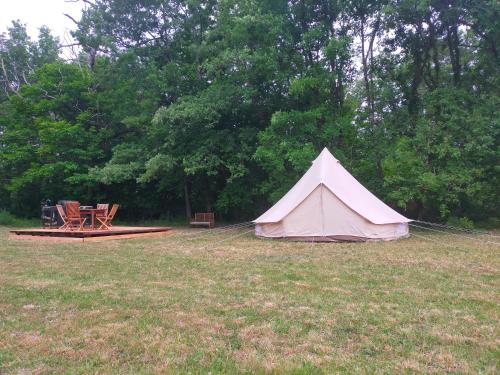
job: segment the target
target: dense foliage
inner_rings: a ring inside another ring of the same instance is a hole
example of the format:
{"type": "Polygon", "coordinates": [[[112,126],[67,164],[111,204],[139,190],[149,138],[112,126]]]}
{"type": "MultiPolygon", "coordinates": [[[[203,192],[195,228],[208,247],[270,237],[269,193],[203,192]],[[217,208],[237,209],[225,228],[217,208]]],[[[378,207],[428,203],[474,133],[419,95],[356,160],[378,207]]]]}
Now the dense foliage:
{"type": "Polygon", "coordinates": [[[15,21],[0,41],[0,208],[24,215],[35,215],[41,198],[75,198],[87,203],[106,201],[122,203],[125,215],[144,217],[190,215],[191,211],[212,210],[229,219],[252,218],[289,189],[325,145],[369,189],[410,217],[443,220],[466,217],[477,221],[499,216],[499,98],[500,78],[497,42],[500,37],[498,2],[491,0],[315,0],[88,0],[75,34],[81,46],[80,59],[65,62],[58,57],[59,42],[43,27],[37,42],[29,39],[23,25],[15,21]]]}

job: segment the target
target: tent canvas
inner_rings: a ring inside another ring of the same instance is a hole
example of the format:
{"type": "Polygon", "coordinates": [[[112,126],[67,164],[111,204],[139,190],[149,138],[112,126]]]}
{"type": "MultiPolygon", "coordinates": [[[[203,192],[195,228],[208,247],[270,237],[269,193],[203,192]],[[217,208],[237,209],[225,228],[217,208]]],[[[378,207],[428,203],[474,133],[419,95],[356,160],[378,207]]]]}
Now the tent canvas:
{"type": "Polygon", "coordinates": [[[329,151],[325,148],[313,162],[311,167],[289,192],[282,197],[275,205],[254,221],[256,225],[256,235],[264,237],[285,238],[309,240],[387,240],[396,239],[408,235],[408,223],[412,221],[401,215],[381,201],[354,178],[329,151]]]}

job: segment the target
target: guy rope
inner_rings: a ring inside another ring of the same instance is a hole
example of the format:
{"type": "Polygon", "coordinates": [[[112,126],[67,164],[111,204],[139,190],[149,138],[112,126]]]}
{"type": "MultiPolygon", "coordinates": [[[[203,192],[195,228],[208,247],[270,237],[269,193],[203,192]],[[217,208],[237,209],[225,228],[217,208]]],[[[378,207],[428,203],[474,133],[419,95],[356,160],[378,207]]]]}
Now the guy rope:
{"type": "Polygon", "coordinates": [[[413,221],[423,225],[419,225],[411,223],[409,225],[415,228],[441,233],[467,239],[473,241],[477,243],[486,244],[492,244],[500,247],[500,242],[491,241],[487,239],[479,237],[480,236],[500,237],[496,235],[486,232],[479,231],[470,229],[457,227],[417,220],[413,221]],[[461,234],[452,232],[453,231],[458,231],[465,232],[470,235],[461,234]],[[478,235],[472,238],[471,235],[478,235]],[[441,229],[436,229],[436,227],[439,228],[441,229]]]}

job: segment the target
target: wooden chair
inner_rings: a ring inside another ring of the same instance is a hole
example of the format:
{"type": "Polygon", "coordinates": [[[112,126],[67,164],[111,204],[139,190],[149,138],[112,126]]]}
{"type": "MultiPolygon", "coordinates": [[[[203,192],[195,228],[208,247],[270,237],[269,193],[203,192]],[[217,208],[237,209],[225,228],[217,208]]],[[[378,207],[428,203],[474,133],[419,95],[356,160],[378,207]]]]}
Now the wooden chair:
{"type": "Polygon", "coordinates": [[[111,209],[106,217],[102,217],[96,216],[96,219],[101,222],[101,227],[100,225],[99,230],[104,229],[108,229],[109,231],[110,227],[112,227],[111,223],[114,218],[119,207],[119,205],[114,203],[111,209]]]}
{"type": "Polygon", "coordinates": [[[209,212],[211,213],[195,213],[195,214],[194,218],[190,221],[190,225],[197,226],[206,226],[209,228],[211,228],[215,226],[214,212],[209,212]]]}
{"type": "Polygon", "coordinates": [[[83,226],[86,220],[86,218],[82,218],[80,212],[80,206],[79,202],[67,202],[66,205],[66,209],[67,225],[65,229],[69,229],[78,228],[78,230],[83,230],[83,226]],[[75,223],[79,223],[76,226],[75,223]]]}
{"type": "Polygon", "coordinates": [[[62,222],[63,220],[63,225],[58,228],[59,229],[66,229],[68,225],[68,222],[66,214],[62,205],[57,204],[56,206],[58,213],[61,218],[62,222]]]}
{"type": "Polygon", "coordinates": [[[97,204],[96,208],[105,210],[104,214],[98,213],[100,214],[96,214],[96,217],[99,217],[104,218],[108,216],[109,208],[109,204],[97,204]]]}

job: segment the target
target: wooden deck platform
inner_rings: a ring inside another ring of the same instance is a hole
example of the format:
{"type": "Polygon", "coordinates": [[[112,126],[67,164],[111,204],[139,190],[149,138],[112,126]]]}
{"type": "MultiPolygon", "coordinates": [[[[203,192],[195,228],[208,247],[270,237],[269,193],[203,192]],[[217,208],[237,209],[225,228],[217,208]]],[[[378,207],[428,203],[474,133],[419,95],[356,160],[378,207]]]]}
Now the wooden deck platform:
{"type": "Polygon", "coordinates": [[[83,242],[88,241],[143,237],[148,237],[161,236],[167,234],[171,231],[171,227],[136,227],[114,226],[109,230],[100,230],[68,231],[57,229],[40,229],[36,228],[32,229],[27,229],[11,230],[9,234],[9,239],[32,239],[41,240],[64,241],[76,241],[83,242]]]}

